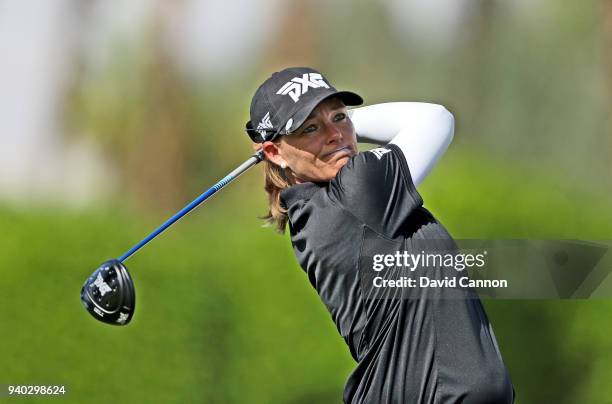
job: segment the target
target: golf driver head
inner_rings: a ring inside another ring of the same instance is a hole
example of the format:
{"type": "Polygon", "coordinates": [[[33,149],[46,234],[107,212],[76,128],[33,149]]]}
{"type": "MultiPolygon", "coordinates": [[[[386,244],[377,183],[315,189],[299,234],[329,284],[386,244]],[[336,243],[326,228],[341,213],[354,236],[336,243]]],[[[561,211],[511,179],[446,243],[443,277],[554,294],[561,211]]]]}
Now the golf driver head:
{"type": "Polygon", "coordinates": [[[135,307],[135,293],[132,279],[126,267],[119,260],[113,259],[103,263],[86,281],[81,290],[81,301],[89,313],[96,319],[105,323],[115,325],[125,325],[129,323],[133,315],[135,307]]]}

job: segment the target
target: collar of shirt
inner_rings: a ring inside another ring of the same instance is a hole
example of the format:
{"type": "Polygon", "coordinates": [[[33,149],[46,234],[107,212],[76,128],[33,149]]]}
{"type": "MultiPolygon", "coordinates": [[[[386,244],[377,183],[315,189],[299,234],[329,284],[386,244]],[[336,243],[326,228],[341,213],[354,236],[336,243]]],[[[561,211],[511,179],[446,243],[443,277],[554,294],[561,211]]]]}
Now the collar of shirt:
{"type": "Polygon", "coordinates": [[[319,189],[326,187],[329,183],[319,183],[307,182],[305,183],[297,184],[287,188],[281,191],[280,197],[282,206],[287,209],[291,206],[296,202],[302,200],[307,200],[311,198],[319,189]]]}

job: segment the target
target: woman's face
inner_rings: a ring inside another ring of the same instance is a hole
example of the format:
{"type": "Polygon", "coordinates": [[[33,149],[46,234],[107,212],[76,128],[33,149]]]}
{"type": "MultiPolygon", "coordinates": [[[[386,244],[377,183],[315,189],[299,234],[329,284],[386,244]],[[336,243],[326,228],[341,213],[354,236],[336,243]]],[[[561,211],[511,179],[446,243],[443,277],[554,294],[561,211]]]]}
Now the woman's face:
{"type": "Polygon", "coordinates": [[[321,102],[312,112],[305,122],[294,132],[286,136],[282,136],[278,142],[265,142],[263,146],[267,159],[278,165],[290,168],[296,177],[298,182],[320,182],[329,181],[334,178],[339,170],[348,162],[349,158],[357,153],[357,143],[354,127],[348,115],[347,109],[343,102],[336,98],[330,98],[321,102]]]}

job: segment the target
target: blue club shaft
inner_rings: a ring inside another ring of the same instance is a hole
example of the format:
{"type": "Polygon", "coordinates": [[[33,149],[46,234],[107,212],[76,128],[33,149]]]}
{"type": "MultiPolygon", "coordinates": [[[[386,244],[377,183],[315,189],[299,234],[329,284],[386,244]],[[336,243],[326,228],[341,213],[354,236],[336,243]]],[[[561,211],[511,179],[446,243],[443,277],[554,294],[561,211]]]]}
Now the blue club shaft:
{"type": "Polygon", "coordinates": [[[146,237],[117,259],[122,263],[132,256],[136,252],[169,227],[197,207],[222,188],[231,182],[250,168],[263,160],[263,151],[258,151],[246,161],[218,182],[190,203],[170,218],[146,237]]]}

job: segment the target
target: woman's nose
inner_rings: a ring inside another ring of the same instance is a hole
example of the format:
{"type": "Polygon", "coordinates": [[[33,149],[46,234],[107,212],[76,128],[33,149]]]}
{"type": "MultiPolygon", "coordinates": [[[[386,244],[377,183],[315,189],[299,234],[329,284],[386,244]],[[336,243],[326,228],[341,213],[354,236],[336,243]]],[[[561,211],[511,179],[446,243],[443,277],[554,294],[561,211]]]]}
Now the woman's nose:
{"type": "Polygon", "coordinates": [[[328,139],[328,143],[333,143],[338,141],[342,139],[342,132],[340,128],[334,123],[329,123],[327,126],[328,136],[327,141],[328,139]]]}

